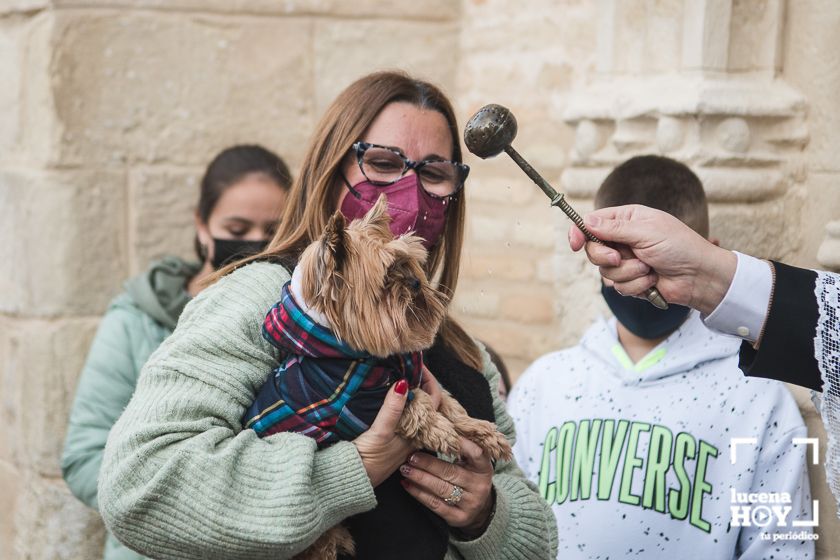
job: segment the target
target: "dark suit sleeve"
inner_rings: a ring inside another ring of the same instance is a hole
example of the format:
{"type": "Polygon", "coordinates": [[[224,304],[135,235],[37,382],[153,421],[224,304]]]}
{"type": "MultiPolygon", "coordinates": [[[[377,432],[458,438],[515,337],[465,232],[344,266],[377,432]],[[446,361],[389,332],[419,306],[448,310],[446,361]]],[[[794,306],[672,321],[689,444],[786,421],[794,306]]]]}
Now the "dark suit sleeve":
{"type": "Polygon", "coordinates": [[[780,380],[819,391],[822,389],[822,379],[815,356],[814,341],[819,312],[815,294],[816,272],[773,262],[775,281],[771,304],[758,351],[748,341],[741,344],[739,366],[746,375],[780,380]]]}

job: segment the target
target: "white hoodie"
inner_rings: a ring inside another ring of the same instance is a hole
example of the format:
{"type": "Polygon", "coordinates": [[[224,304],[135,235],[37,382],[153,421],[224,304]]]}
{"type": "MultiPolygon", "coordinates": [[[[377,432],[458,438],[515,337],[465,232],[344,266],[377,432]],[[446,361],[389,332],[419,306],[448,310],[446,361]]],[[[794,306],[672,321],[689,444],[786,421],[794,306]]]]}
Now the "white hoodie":
{"type": "Polygon", "coordinates": [[[795,402],[782,383],[758,378],[745,378],[736,365],[740,340],[714,333],[703,325],[698,313],[693,312],[684,324],[634,366],[618,341],[615,320],[595,322],[576,347],[546,355],[530,366],[513,388],[508,404],[517,432],[515,459],[555,509],[560,539],[558,558],[567,559],[785,559],[808,559],[815,555],[812,528],[798,525],[813,518],[805,458],[812,456],[808,445],[794,445],[791,439],[806,437],[806,429],[795,402]],[[731,462],[730,438],[755,438],[755,443],[736,444],[736,463],[731,462]],[[733,522],[733,509],[741,516],[733,522]]]}

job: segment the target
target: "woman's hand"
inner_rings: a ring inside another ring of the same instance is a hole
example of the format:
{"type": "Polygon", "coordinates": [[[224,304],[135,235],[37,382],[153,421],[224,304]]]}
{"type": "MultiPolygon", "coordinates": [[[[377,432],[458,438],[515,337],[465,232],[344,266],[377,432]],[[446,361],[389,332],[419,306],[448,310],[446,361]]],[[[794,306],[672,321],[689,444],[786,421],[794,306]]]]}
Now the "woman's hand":
{"type": "Polygon", "coordinates": [[[450,527],[457,528],[471,538],[479,537],[489,523],[494,501],[492,479],[494,472],[490,459],[476,444],[461,437],[461,461],[452,464],[425,453],[414,453],[406,464],[399,468],[405,478],[402,482],[408,493],[445,520],[450,527]],[[453,492],[455,486],[459,487],[461,494],[460,499],[456,498],[457,491],[453,492]],[[455,498],[450,504],[446,502],[446,498],[455,498]]]}
{"type": "Polygon", "coordinates": [[[408,384],[405,380],[399,380],[387,394],[382,407],[368,430],[352,441],[359,453],[373,487],[377,486],[383,482],[405,462],[407,456],[416,449],[412,444],[395,433],[407,400],[408,384]]]}

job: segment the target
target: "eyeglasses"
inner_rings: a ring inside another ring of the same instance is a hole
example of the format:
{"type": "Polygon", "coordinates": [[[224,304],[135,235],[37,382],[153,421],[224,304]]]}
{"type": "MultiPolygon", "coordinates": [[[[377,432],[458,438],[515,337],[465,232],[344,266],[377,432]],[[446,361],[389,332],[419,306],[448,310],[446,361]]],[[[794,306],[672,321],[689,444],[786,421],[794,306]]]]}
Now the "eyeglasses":
{"type": "Polygon", "coordinates": [[[470,169],[467,165],[453,161],[435,160],[413,161],[394,148],[358,141],[352,146],[362,173],[368,181],[377,186],[387,186],[396,182],[410,170],[414,170],[417,174],[424,190],[433,197],[441,198],[452,197],[462,189],[470,169]]]}

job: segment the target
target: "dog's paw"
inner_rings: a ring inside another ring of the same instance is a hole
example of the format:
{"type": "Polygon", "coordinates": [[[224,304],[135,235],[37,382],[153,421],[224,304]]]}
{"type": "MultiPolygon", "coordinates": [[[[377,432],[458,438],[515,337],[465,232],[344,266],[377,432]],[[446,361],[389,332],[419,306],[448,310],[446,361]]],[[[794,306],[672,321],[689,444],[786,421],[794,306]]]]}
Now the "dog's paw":
{"type": "Polygon", "coordinates": [[[433,425],[422,431],[416,441],[421,447],[448,456],[458,456],[460,453],[460,439],[458,433],[450,426],[433,425]]]}
{"type": "Polygon", "coordinates": [[[493,434],[486,438],[481,443],[477,442],[493,461],[503,460],[509,462],[512,458],[512,450],[509,441],[501,432],[494,430],[493,434]]]}
{"type": "Polygon", "coordinates": [[[512,450],[509,442],[505,436],[497,430],[495,424],[482,420],[469,419],[469,420],[457,423],[456,430],[464,437],[477,444],[493,460],[510,460],[512,457],[512,450]]]}

